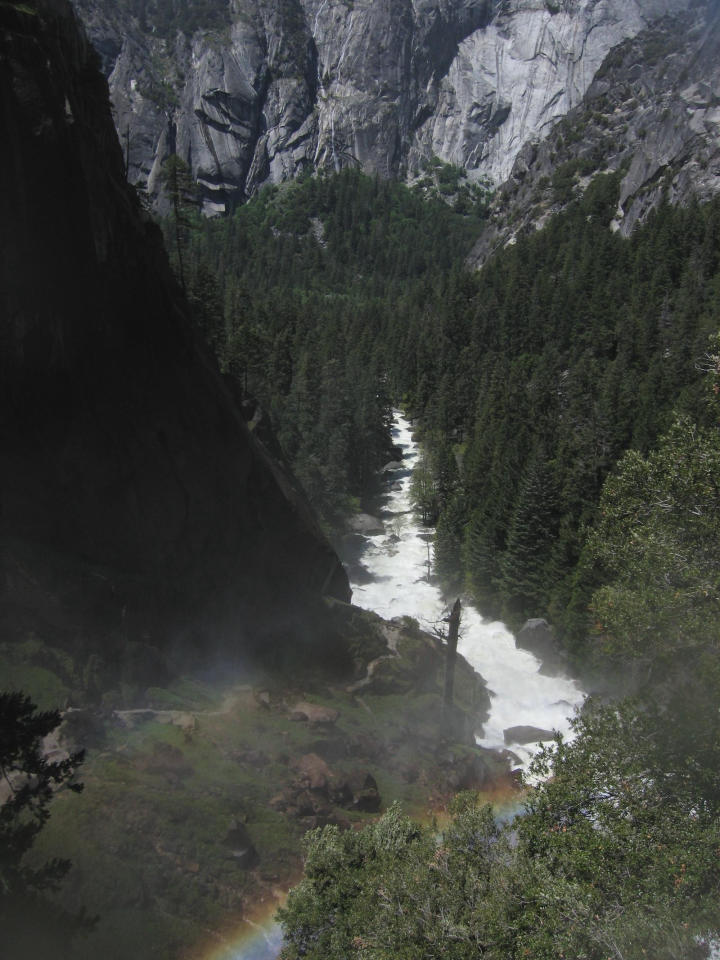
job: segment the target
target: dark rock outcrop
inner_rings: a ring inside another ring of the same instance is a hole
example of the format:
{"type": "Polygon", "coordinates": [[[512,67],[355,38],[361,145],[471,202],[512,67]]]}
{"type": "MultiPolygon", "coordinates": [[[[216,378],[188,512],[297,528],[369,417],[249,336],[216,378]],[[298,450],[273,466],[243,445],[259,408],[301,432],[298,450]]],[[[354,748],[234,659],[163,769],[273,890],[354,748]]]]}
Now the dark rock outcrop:
{"type": "MultiPolygon", "coordinates": [[[[0,180],[0,457],[0,618],[5,639],[36,633],[77,652],[100,651],[111,670],[118,669],[131,640],[152,651],[205,660],[214,651],[263,652],[272,659],[280,647],[328,644],[316,625],[303,629],[323,593],[349,600],[347,577],[300,493],[249,432],[216,367],[191,326],[184,300],[170,273],[158,230],[146,217],[125,178],[123,160],[110,113],[107,84],[66,0],[40,0],[33,6],[0,4],[0,180]]],[[[148,668],[155,676],[163,667],[152,662],[148,668]]]]}
{"type": "Polygon", "coordinates": [[[555,675],[564,673],[567,668],[566,658],[563,651],[559,645],[549,624],[543,618],[533,618],[526,621],[516,635],[515,642],[517,648],[531,651],[541,662],[541,672],[546,675],[555,675]]]}
{"type": "Polygon", "coordinates": [[[529,725],[519,725],[508,728],[503,731],[505,743],[522,745],[550,740],[553,738],[553,731],[529,725]]]}

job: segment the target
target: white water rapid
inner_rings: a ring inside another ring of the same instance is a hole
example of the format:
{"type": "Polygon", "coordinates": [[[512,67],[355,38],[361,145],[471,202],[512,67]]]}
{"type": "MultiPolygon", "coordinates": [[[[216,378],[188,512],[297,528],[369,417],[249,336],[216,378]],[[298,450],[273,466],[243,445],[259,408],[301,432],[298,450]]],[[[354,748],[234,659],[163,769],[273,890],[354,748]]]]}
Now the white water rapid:
{"type": "MultiPolygon", "coordinates": [[[[354,604],[374,611],[386,619],[406,615],[416,618],[422,627],[431,630],[447,613],[447,606],[438,587],[428,580],[429,562],[432,558],[432,529],[424,527],[415,519],[410,500],[411,473],[419,455],[418,445],[412,440],[410,423],[400,414],[396,413],[392,439],[403,451],[402,469],[391,475],[392,486],[385,498],[381,515],[385,531],[368,538],[359,560],[370,577],[357,577],[364,582],[351,582],[354,604]]],[[[505,743],[504,730],[521,725],[570,733],[569,719],[584,699],[584,693],[572,679],[539,674],[541,664],[533,654],[515,647],[514,637],[502,623],[486,621],[470,604],[463,604],[458,650],[485,679],[491,694],[491,712],[478,743],[485,747],[511,750],[526,768],[537,744],[505,743]]]]}

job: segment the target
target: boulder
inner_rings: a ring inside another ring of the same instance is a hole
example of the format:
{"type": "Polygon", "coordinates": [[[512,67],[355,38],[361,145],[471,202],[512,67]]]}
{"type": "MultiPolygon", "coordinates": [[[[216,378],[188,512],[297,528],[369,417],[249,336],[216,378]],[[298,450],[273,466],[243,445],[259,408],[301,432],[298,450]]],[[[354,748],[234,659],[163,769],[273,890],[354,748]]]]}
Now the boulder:
{"type": "Polygon", "coordinates": [[[528,619],[517,634],[515,640],[516,648],[530,651],[542,662],[542,673],[552,675],[565,672],[565,657],[563,652],[558,646],[551,627],[546,620],[539,618],[528,619]]]}
{"type": "Polygon", "coordinates": [[[315,796],[310,791],[304,790],[295,793],[292,799],[292,803],[287,805],[287,812],[292,816],[298,818],[317,815],[329,815],[331,808],[324,800],[315,796]]]}
{"type": "Polygon", "coordinates": [[[319,828],[330,825],[336,826],[342,831],[348,830],[352,827],[349,820],[338,813],[334,811],[328,814],[318,814],[310,816],[305,816],[300,819],[304,828],[308,830],[319,828]]]}
{"type": "Polygon", "coordinates": [[[365,685],[365,691],[377,694],[406,694],[412,689],[416,678],[411,664],[395,656],[386,656],[375,661],[368,675],[368,681],[365,685]]]}
{"type": "Polygon", "coordinates": [[[299,702],[291,709],[290,716],[290,720],[298,722],[308,722],[312,725],[321,725],[330,726],[336,723],[340,715],[339,710],[305,702],[299,702]]]}
{"type": "Polygon", "coordinates": [[[298,773],[298,781],[312,791],[327,791],[329,781],[332,775],[327,763],[314,752],[303,756],[292,764],[293,769],[298,773]]]}
{"type": "Polygon", "coordinates": [[[302,823],[306,829],[333,823],[345,829],[348,821],[335,810],[333,805],[365,812],[379,812],[381,800],[375,779],[367,771],[354,771],[345,776],[337,777],[321,757],[311,752],[289,763],[290,767],[297,773],[296,779],[268,802],[271,807],[302,823]]]}
{"type": "Polygon", "coordinates": [[[550,740],[554,737],[553,731],[529,725],[520,725],[507,728],[503,731],[505,744],[527,744],[550,740]]]}
{"type": "Polygon", "coordinates": [[[383,760],[387,754],[387,746],[382,740],[369,734],[361,733],[357,733],[351,737],[347,744],[348,754],[355,759],[364,758],[376,762],[383,760]]]}
{"type": "Polygon", "coordinates": [[[348,520],[348,525],[351,531],[366,536],[371,536],[385,533],[383,522],[379,519],[369,514],[364,513],[360,513],[355,515],[348,520]]]}
{"type": "Polygon", "coordinates": [[[333,802],[342,807],[370,813],[379,812],[381,805],[381,798],[376,781],[370,773],[361,771],[354,771],[330,786],[330,797],[333,802]]]}
{"type": "Polygon", "coordinates": [[[444,788],[457,792],[463,790],[477,790],[487,783],[490,777],[489,767],[485,759],[478,753],[471,753],[465,752],[456,754],[453,752],[448,763],[442,765],[448,769],[444,776],[444,788]]]}

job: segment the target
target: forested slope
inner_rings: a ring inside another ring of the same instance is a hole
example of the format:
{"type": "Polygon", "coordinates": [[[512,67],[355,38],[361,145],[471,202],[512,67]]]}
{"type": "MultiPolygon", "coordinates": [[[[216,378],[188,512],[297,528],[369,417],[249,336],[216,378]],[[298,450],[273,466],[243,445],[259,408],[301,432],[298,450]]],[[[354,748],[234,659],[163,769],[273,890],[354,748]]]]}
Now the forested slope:
{"type": "Polygon", "coordinates": [[[718,235],[720,203],[683,209],[664,206],[627,241],[607,229],[616,197],[615,177],[599,177],[591,184],[582,200],[550,222],[546,229],[504,250],[474,279],[466,302],[447,309],[447,299],[403,330],[399,353],[419,357],[415,370],[400,382],[425,424],[429,447],[439,465],[444,461],[443,444],[451,443],[462,464],[453,493],[440,503],[437,562],[446,578],[464,579],[484,606],[514,620],[533,612],[564,621],[568,609],[584,608],[585,594],[574,596],[574,570],[582,548],[584,525],[593,523],[601,484],[621,453],[629,447],[645,452],[666,425],[675,406],[702,416],[695,365],[718,321],[718,235]]]}
{"type": "Polygon", "coordinates": [[[458,172],[448,167],[454,198],[460,196],[473,212],[466,216],[452,211],[444,202],[396,184],[350,171],[267,189],[227,220],[202,222],[189,207],[180,213],[188,222],[178,241],[172,218],[166,226],[166,239],[177,260],[178,249],[188,264],[188,288],[198,318],[222,365],[243,392],[257,397],[271,415],[286,454],[310,498],[331,525],[336,525],[358,499],[372,492],[378,468],[392,458],[389,427],[391,401],[396,401],[387,336],[412,308],[409,296],[426,302],[460,263],[479,231],[483,197],[464,193],[458,172]]]}
{"type": "Polygon", "coordinates": [[[387,427],[390,402],[402,403],[419,422],[427,453],[420,507],[437,526],[436,567],[448,586],[468,588],[484,610],[517,622],[527,615],[547,615],[564,630],[568,645],[583,646],[590,624],[586,608],[596,574],[589,559],[580,564],[585,538],[595,519],[602,483],[625,449],[647,452],[678,410],[705,418],[696,366],[718,321],[720,203],[662,206],[627,240],[609,229],[618,196],[618,175],[598,175],[576,201],[541,230],[508,246],[474,275],[463,268],[463,255],[482,225],[484,203],[462,204],[463,213],[408,189],[346,172],[337,177],[311,179],[264,193],[227,221],[200,223],[187,242],[193,273],[191,284],[209,340],[241,385],[262,398],[277,425],[281,441],[313,501],[335,525],[350,505],[371,492],[374,472],[388,455],[387,427]]]}

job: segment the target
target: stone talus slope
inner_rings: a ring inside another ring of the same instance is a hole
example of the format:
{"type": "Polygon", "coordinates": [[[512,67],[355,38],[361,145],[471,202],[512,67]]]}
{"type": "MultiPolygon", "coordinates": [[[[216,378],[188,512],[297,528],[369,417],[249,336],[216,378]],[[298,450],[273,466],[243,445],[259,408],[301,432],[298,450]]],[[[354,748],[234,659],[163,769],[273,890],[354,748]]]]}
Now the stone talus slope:
{"type": "Polygon", "coordinates": [[[3,466],[0,476],[0,608],[5,640],[22,639],[32,633],[75,649],[136,642],[204,657],[214,650],[245,652],[267,647],[269,636],[302,643],[302,611],[325,593],[349,600],[347,577],[301,496],[249,433],[212,360],[200,344],[188,320],[185,303],[171,275],[157,228],[145,217],[127,182],[107,99],[107,84],[96,66],[96,56],[64,0],[40,0],[34,14],[6,4],[0,8],[3,29],[0,35],[0,172],[4,186],[0,199],[0,438],[3,466]]]}
{"type": "Polygon", "coordinates": [[[661,16],[687,8],[688,0],[454,0],[234,0],[217,0],[227,12],[228,27],[185,35],[177,30],[162,38],[121,12],[108,0],[75,0],[95,44],[104,56],[119,133],[129,139],[131,178],[156,190],[161,162],[174,149],[189,162],[201,186],[206,212],[222,211],[266,182],[279,182],[310,166],[338,167],[353,163],[387,177],[411,173],[433,154],[497,183],[505,179],[524,144],[543,138],[557,119],[580,101],[608,51],[661,16]]]}

